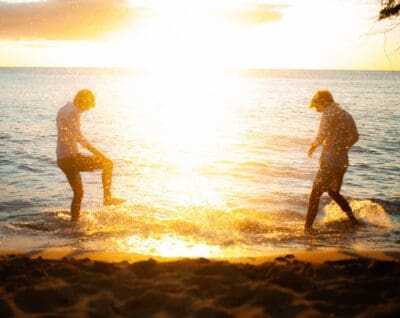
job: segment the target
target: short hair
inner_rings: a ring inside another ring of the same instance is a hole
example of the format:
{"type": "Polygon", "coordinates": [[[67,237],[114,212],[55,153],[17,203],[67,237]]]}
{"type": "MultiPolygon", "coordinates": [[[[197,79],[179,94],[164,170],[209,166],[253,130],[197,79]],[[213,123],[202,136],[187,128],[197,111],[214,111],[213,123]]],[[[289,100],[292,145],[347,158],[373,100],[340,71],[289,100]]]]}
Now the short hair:
{"type": "Polygon", "coordinates": [[[318,105],[322,105],[326,106],[330,104],[335,102],[331,93],[329,90],[319,90],[313,97],[311,100],[309,107],[310,108],[314,108],[318,105]]]}
{"type": "Polygon", "coordinates": [[[73,101],[76,106],[80,107],[81,101],[85,100],[86,102],[88,99],[92,106],[90,107],[94,107],[95,105],[95,97],[93,93],[88,89],[83,89],[79,91],[76,94],[73,101]]]}

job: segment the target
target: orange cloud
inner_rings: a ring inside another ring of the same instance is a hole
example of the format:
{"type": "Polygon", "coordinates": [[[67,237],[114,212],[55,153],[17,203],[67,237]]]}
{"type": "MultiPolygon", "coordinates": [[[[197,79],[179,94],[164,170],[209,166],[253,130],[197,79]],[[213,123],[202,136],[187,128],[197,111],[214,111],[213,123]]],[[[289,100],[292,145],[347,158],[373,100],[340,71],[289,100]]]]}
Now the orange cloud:
{"type": "Polygon", "coordinates": [[[100,37],[106,33],[120,28],[133,21],[133,18],[139,15],[144,9],[136,7],[129,7],[127,1],[121,0],[50,0],[48,1],[26,3],[0,3],[0,39],[9,40],[82,40],[95,39],[100,37]]]}
{"type": "Polygon", "coordinates": [[[272,4],[249,4],[249,5],[239,10],[231,11],[227,12],[228,16],[234,20],[240,23],[248,25],[257,25],[265,23],[280,21],[283,16],[282,10],[287,8],[290,6],[284,4],[280,5],[272,4]]]}

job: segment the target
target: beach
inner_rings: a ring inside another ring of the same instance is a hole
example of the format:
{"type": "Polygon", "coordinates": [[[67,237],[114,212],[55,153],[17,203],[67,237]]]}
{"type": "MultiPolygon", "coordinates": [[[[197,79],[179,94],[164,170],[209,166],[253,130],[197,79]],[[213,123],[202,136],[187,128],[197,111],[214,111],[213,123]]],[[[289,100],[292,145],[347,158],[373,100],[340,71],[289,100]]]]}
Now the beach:
{"type": "Polygon", "coordinates": [[[54,250],[6,253],[0,258],[0,316],[5,317],[136,317],[397,317],[400,313],[400,257],[399,253],[367,252],[363,253],[311,252],[235,260],[183,259],[148,258],[144,256],[107,253],[74,253],[70,251],[54,250]]]}
{"type": "Polygon", "coordinates": [[[227,1],[50,0],[0,0],[0,318],[103,318],[114,317],[153,318],[318,318],[361,318],[400,317],[400,22],[400,0],[362,1],[235,0],[227,1]]]}

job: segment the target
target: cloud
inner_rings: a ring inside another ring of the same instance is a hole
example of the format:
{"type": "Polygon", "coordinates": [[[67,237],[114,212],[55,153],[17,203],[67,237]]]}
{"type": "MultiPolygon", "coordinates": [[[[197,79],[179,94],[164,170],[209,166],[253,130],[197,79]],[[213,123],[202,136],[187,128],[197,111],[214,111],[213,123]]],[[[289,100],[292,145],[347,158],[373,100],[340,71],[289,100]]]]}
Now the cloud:
{"type": "Polygon", "coordinates": [[[50,1],[30,2],[20,3],[0,2],[0,39],[9,40],[83,40],[96,39],[109,32],[120,28],[132,22],[144,9],[137,7],[132,7],[128,5],[127,1],[121,0],[48,0],[50,1]]]}
{"type": "Polygon", "coordinates": [[[254,4],[249,4],[241,9],[233,11],[229,11],[228,14],[232,19],[240,23],[248,25],[257,25],[265,23],[274,22],[280,21],[283,16],[282,10],[288,8],[290,5],[280,4],[281,5],[273,4],[256,4],[252,3],[254,4]]]}

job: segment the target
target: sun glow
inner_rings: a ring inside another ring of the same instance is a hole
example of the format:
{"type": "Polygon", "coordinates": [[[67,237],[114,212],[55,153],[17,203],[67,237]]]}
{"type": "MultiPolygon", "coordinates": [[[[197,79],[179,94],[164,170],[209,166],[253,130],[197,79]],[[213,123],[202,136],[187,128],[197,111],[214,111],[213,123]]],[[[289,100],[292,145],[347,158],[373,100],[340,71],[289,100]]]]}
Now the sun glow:
{"type": "Polygon", "coordinates": [[[196,242],[189,239],[188,238],[184,239],[168,235],[159,235],[161,237],[144,239],[138,236],[131,236],[125,239],[115,241],[118,249],[130,252],[132,252],[144,255],[152,255],[164,257],[187,257],[191,258],[198,257],[219,257],[223,254],[218,246],[211,246],[201,242],[196,242]]]}
{"type": "MultiPolygon", "coordinates": [[[[127,46],[127,52],[132,52],[148,72],[140,84],[144,93],[138,103],[143,104],[151,104],[150,108],[154,110],[149,119],[156,128],[147,134],[147,138],[156,140],[165,150],[167,157],[183,171],[190,171],[205,159],[209,151],[218,150],[218,131],[232,125],[232,110],[228,101],[234,99],[239,103],[238,86],[226,72],[230,55],[238,54],[238,51],[230,54],[229,37],[232,25],[218,20],[210,14],[210,1],[202,5],[184,1],[174,1],[166,3],[159,1],[150,3],[153,12],[138,30],[134,41],[129,45],[125,35],[121,34],[120,43],[127,46]],[[224,39],[227,45],[222,48],[220,44],[224,39]],[[139,57],[139,52],[147,52],[139,57]]],[[[130,54],[126,54],[127,63],[130,54]]]]}
{"type": "Polygon", "coordinates": [[[150,144],[157,145],[160,157],[164,164],[172,169],[174,173],[166,173],[163,179],[158,181],[174,195],[174,201],[183,206],[193,206],[205,204],[223,204],[223,200],[215,193],[212,181],[201,174],[201,169],[218,158],[229,157],[226,153],[226,149],[222,143],[223,135],[229,132],[233,137],[235,129],[235,109],[231,106],[243,100],[245,89],[240,91],[238,87],[239,83],[222,71],[210,69],[185,68],[178,65],[176,68],[168,67],[152,69],[141,81],[141,95],[136,102],[149,110],[146,114],[146,118],[141,120],[143,124],[153,129],[144,128],[144,138],[150,144]]]}
{"type": "Polygon", "coordinates": [[[305,1],[291,0],[254,1],[234,0],[208,1],[184,1],[180,0],[164,1],[131,0],[123,3],[122,7],[112,2],[101,1],[85,4],[83,13],[67,2],[37,1],[39,5],[32,1],[22,1],[30,4],[26,12],[10,5],[4,9],[0,20],[12,17],[12,23],[5,22],[0,37],[1,56],[0,65],[37,66],[64,66],[135,67],[155,69],[176,68],[234,68],[360,69],[399,69],[399,56],[396,44],[400,29],[387,33],[387,42],[382,38],[383,30],[391,25],[387,23],[376,23],[376,16],[379,11],[379,2],[364,3],[336,1],[327,3],[316,0],[305,1]],[[83,22],[80,15],[89,16],[90,23],[83,22]]]}
{"type": "Polygon", "coordinates": [[[154,70],[161,71],[170,69],[182,71],[192,69],[204,71],[206,69],[213,69],[227,66],[225,57],[229,56],[228,34],[233,32],[230,24],[219,21],[212,17],[208,8],[203,8],[192,4],[192,2],[169,2],[163,6],[161,2],[153,8],[152,15],[148,20],[138,31],[137,42],[134,46],[140,46],[145,48],[146,56],[143,56],[143,63],[148,68],[154,70]],[[225,41],[224,49],[221,49],[220,41],[225,41]]]}

